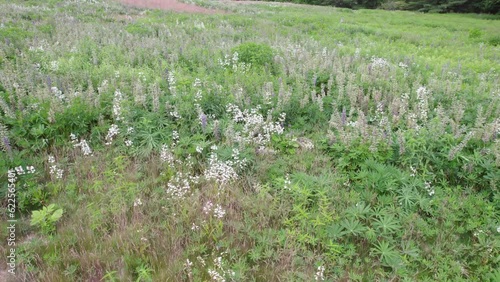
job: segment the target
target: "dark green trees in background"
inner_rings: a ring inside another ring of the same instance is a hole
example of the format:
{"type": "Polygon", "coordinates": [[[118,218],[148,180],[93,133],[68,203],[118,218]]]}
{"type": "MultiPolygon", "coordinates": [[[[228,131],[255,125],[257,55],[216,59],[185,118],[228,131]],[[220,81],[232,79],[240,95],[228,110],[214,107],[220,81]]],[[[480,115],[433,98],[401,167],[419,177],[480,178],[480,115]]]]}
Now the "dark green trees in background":
{"type": "Polygon", "coordinates": [[[425,12],[429,12],[446,13],[450,12],[465,13],[483,13],[498,14],[500,11],[500,0],[291,0],[291,2],[295,2],[308,4],[340,7],[349,8],[365,8],[372,9],[379,8],[397,10],[411,10],[425,12]]]}
{"type": "Polygon", "coordinates": [[[406,9],[411,10],[417,10],[425,12],[437,12],[444,13],[448,12],[471,13],[469,12],[478,13],[490,13],[495,14],[499,12],[500,8],[500,0],[408,0],[405,1],[407,6],[406,9]]]}

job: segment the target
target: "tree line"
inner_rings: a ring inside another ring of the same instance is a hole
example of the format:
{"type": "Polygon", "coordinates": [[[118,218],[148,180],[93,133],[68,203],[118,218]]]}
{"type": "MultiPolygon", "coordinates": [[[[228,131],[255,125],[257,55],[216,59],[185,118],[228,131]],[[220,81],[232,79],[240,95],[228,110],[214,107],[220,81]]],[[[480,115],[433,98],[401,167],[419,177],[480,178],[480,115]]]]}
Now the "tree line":
{"type": "Polygon", "coordinates": [[[459,13],[479,13],[500,14],[500,0],[292,0],[286,2],[292,2],[306,4],[320,5],[340,7],[351,8],[363,8],[374,9],[378,8],[390,10],[410,10],[423,12],[446,13],[452,12],[459,13]]]}

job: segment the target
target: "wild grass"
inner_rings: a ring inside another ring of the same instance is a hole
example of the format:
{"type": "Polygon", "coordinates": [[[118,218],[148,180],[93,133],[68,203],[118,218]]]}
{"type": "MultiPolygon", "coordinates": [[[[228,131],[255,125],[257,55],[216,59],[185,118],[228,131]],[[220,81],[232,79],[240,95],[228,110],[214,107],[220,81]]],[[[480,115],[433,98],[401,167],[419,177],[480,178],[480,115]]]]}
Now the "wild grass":
{"type": "MultiPolygon", "coordinates": [[[[12,281],[436,281],[498,281],[500,264],[500,109],[498,20],[470,15],[443,15],[270,4],[204,3],[233,12],[219,15],[185,14],[128,8],[111,1],[1,1],[0,8],[0,195],[5,199],[10,168],[17,174],[17,275],[7,277],[12,281]],[[29,224],[52,204],[63,211],[62,218],[51,218],[51,212],[44,212],[43,227],[29,224]],[[35,173],[19,173],[34,166],[35,173]]],[[[1,238],[6,238],[7,214],[2,214],[1,238]]],[[[2,262],[9,250],[2,243],[2,262]]]]}

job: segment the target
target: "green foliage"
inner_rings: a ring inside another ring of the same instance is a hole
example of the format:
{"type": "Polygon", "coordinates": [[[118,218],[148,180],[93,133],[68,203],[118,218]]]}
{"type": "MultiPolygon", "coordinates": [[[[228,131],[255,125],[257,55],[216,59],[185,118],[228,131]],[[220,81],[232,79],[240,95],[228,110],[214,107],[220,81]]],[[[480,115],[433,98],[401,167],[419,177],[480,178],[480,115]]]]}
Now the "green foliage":
{"type": "Polygon", "coordinates": [[[33,211],[31,216],[31,220],[30,225],[32,226],[36,226],[40,227],[42,232],[47,235],[51,234],[55,232],[55,226],[58,220],[62,217],[63,213],[63,209],[59,208],[54,204],[50,204],[49,206],[45,206],[42,210],[33,211]]]}
{"type": "Polygon", "coordinates": [[[265,44],[261,44],[252,42],[247,42],[233,48],[232,53],[237,52],[239,61],[249,64],[256,67],[267,67],[271,69],[275,69],[274,60],[274,53],[275,53],[271,47],[265,44]]]}

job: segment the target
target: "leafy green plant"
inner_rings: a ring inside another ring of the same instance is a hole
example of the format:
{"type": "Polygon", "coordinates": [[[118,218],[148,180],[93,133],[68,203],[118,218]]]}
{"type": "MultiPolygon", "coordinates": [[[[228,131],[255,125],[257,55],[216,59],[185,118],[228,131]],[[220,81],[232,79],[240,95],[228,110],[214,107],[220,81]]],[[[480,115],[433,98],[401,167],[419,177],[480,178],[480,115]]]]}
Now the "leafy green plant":
{"type": "Polygon", "coordinates": [[[267,66],[274,70],[274,66],[275,67],[273,59],[274,57],[274,53],[273,49],[269,46],[265,44],[260,44],[252,42],[247,42],[235,47],[232,51],[238,53],[238,57],[240,61],[251,65],[257,67],[262,67],[267,66]]]}
{"type": "Polygon", "coordinates": [[[33,226],[39,226],[42,232],[47,235],[52,234],[55,230],[55,225],[60,218],[62,217],[63,213],[63,208],[57,208],[56,204],[51,204],[48,206],[44,207],[40,210],[34,211],[32,213],[30,225],[33,226]]]}

